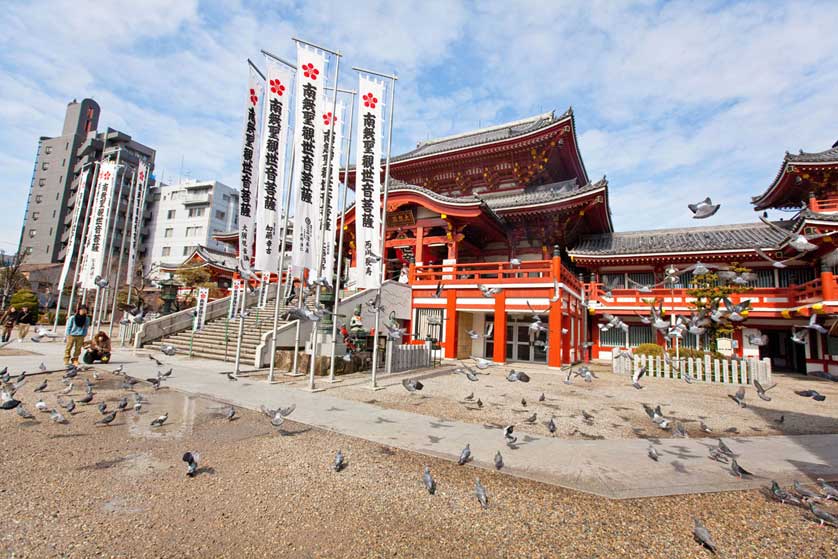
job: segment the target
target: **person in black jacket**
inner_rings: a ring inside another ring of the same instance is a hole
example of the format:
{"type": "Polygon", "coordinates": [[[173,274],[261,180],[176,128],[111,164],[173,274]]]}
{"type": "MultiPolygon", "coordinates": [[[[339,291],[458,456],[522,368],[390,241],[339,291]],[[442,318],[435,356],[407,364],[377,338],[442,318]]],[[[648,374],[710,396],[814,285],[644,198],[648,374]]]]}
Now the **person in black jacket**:
{"type": "Polygon", "coordinates": [[[17,320],[18,332],[18,337],[22,343],[27,337],[30,329],[30,325],[32,320],[33,315],[30,311],[29,308],[24,306],[21,310],[17,320]]]}
{"type": "Polygon", "coordinates": [[[0,320],[2,324],[2,343],[5,343],[9,341],[14,328],[17,323],[19,312],[14,306],[10,306],[5,312],[0,320]]]}

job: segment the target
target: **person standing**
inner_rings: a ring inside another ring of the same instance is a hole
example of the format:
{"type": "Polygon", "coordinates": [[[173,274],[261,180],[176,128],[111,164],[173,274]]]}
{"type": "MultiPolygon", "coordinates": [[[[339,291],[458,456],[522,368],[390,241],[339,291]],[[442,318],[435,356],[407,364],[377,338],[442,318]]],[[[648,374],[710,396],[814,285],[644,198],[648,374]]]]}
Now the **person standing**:
{"type": "Polygon", "coordinates": [[[24,306],[21,310],[17,319],[18,335],[20,341],[23,342],[28,335],[32,318],[32,314],[28,307],[24,306]]]}
{"type": "Polygon", "coordinates": [[[77,309],[74,315],[67,319],[67,324],[65,333],[67,338],[64,356],[64,361],[65,365],[73,364],[78,366],[78,360],[81,353],[90,323],[90,318],[88,315],[88,308],[82,304],[77,309]]]}
{"type": "Polygon", "coordinates": [[[3,330],[2,337],[2,343],[9,342],[14,328],[17,322],[17,318],[20,312],[14,306],[10,306],[3,315],[1,321],[3,330]]]}

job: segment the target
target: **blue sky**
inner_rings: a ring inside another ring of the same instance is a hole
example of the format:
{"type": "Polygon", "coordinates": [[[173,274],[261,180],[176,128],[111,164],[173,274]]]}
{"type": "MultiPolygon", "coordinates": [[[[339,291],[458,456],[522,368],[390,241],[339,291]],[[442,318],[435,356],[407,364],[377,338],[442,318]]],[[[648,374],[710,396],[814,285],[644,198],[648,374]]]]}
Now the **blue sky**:
{"type": "MultiPolygon", "coordinates": [[[[6,2],[0,25],[0,207],[0,249],[16,250],[39,135],[59,135],[66,103],[74,98],[94,97],[103,108],[99,127],[112,126],[157,149],[157,177],[175,179],[184,160],[184,176],[218,180],[235,186],[247,57],[260,61],[260,48],[293,58],[293,35],[342,50],[345,68],[357,65],[399,73],[394,151],[405,151],[421,140],[574,106],[582,155],[591,178],[608,175],[615,228],[622,230],[693,225],[685,204],[709,196],[723,204],[721,211],[704,224],[742,222],[756,219],[748,200],[772,182],[786,150],[821,151],[838,139],[838,2],[717,2],[401,1],[358,0],[351,2],[305,1],[210,2],[157,0],[94,2],[6,2]]],[[[353,72],[343,72],[342,86],[353,86],[353,72]]]]}

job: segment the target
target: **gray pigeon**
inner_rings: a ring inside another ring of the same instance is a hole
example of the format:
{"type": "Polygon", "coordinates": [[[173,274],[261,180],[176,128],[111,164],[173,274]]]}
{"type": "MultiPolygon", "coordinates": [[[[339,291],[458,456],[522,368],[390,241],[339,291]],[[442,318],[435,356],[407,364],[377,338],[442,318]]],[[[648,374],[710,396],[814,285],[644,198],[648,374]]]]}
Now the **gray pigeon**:
{"type": "Polygon", "coordinates": [[[341,450],[338,450],[337,454],[336,454],[333,467],[336,472],[339,472],[343,470],[345,466],[345,459],[343,454],[341,450]]]}
{"type": "Polygon", "coordinates": [[[529,424],[533,424],[536,422],[537,418],[537,413],[533,413],[532,415],[524,420],[526,424],[527,423],[529,424]]]}
{"type": "Polygon", "coordinates": [[[235,407],[234,406],[230,406],[227,411],[225,416],[228,421],[232,421],[235,417],[236,413],[235,407]]]}
{"type": "Polygon", "coordinates": [[[693,204],[688,204],[688,207],[693,214],[693,219],[705,219],[714,215],[720,207],[720,204],[714,205],[710,197],[706,197],[703,201],[693,204]]]}
{"type": "Polygon", "coordinates": [[[500,451],[497,451],[497,452],[494,458],[494,463],[495,467],[497,470],[501,470],[503,468],[504,464],[502,456],[500,451]]]}
{"type": "Polygon", "coordinates": [[[748,477],[752,477],[753,475],[752,473],[746,470],[740,466],[737,462],[735,458],[732,458],[731,462],[730,467],[731,474],[737,477],[741,478],[748,477]]]}
{"type": "Polygon", "coordinates": [[[172,345],[165,344],[160,347],[160,351],[166,355],[171,356],[175,355],[176,352],[176,348],[172,345]]]}
{"type": "Polygon", "coordinates": [[[21,404],[16,407],[16,411],[18,415],[24,419],[34,419],[34,416],[21,404]]]}
{"type": "Polygon", "coordinates": [[[833,499],[838,501],[838,488],[825,481],[823,478],[817,478],[817,480],[821,485],[823,491],[826,496],[827,500],[833,499]]]}
{"type": "Polygon", "coordinates": [[[745,397],[745,390],[744,386],[740,387],[734,395],[730,395],[730,398],[734,400],[738,404],[740,408],[746,408],[745,397]]]}
{"type": "Polygon", "coordinates": [[[648,457],[655,461],[659,461],[659,457],[660,457],[654,446],[650,446],[648,450],[648,457]]]}
{"type": "Polygon", "coordinates": [[[470,446],[468,443],[462,450],[458,460],[458,465],[463,465],[467,463],[467,462],[471,460],[471,453],[470,446]]]}
{"type": "Polygon", "coordinates": [[[695,540],[714,554],[717,552],[716,546],[712,539],[711,535],[707,529],[698,518],[694,518],[694,526],[693,533],[695,540]]]}
{"type": "Polygon", "coordinates": [[[105,402],[100,402],[98,406],[98,411],[99,409],[100,414],[105,415],[106,413],[107,407],[107,403],[105,402]]]}
{"type": "Polygon", "coordinates": [[[718,450],[725,455],[729,456],[730,457],[734,457],[737,455],[722,441],[724,440],[720,439],[718,441],[718,450]]]}
{"type": "Polygon", "coordinates": [[[703,420],[700,420],[700,430],[706,433],[712,433],[712,429],[711,429],[705,424],[703,420]]]}
{"type": "Polygon", "coordinates": [[[78,400],[78,403],[87,404],[89,404],[93,399],[94,395],[92,391],[88,391],[83,397],[78,400]]]}
{"type": "Polygon", "coordinates": [[[115,418],[117,413],[116,411],[112,411],[106,415],[96,422],[97,425],[109,425],[115,418]]]}
{"type": "Polygon", "coordinates": [[[477,477],[475,487],[475,493],[478,500],[481,505],[484,509],[488,508],[488,498],[487,494],[486,489],[477,477]]]}
{"type": "Polygon", "coordinates": [[[556,432],[557,428],[553,418],[551,417],[547,424],[546,423],[548,430],[552,435],[556,432]]]}
{"type": "Polygon", "coordinates": [[[127,407],[128,403],[128,401],[127,397],[123,397],[118,401],[117,405],[117,409],[120,411],[124,411],[127,407]]]}
{"type": "Polygon", "coordinates": [[[425,466],[424,471],[422,478],[424,484],[429,494],[434,495],[436,490],[436,483],[431,474],[429,467],[425,466]]]}
{"type": "Polygon", "coordinates": [[[59,412],[57,410],[53,409],[50,412],[50,417],[54,422],[63,424],[67,422],[66,418],[59,412]]]}
{"type": "Polygon", "coordinates": [[[544,402],[546,399],[545,394],[542,392],[538,399],[538,402],[544,402]]]}
{"type": "Polygon", "coordinates": [[[771,397],[767,396],[767,391],[770,390],[776,386],[775,384],[766,389],[762,387],[758,380],[754,379],[753,383],[756,390],[759,398],[765,401],[771,401],[771,397]]]}
{"type": "Polygon", "coordinates": [[[794,479],[793,485],[795,492],[802,497],[804,497],[816,501],[820,501],[822,497],[818,494],[810,490],[805,487],[798,481],[794,479]]]}
{"type": "Polygon", "coordinates": [[[161,416],[158,417],[151,422],[151,426],[154,427],[159,427],[161,426],[167,421],[168,417],[168,411],[161,416]]]}
{"type": "Polygon", "coordinates": [[[828,524],[834,527],[838,527],[838,517],[821,508],[816,506],[814,502],[809,502],[809,508],[814,515],[819,521],[821,527],[824,523],[828,524]]]}
{"type": "Polygon", "coordinates": [[[45,379],[44,381],[37,386],[34,390],[34,392],[42,392],[46,390],[48,383],[49,382],[45,379]]]}
{"type": "Polygon", "coordinates": [[[403,379],[402,382],[403,387],[409,392],[413,393],[419,391],[421,391],[424,387],[423,383],[415,379],[403,379]]]}
{"type": "Polygon", "coordinates": [[[676,421],[673,428],[673,437],[678,438],[688,438],[689,436],[684,426],[680,421],[676,421]]]}
{"type": "Polygon", "coordinates": [[[784,504],[787,503],[792,504],[798,506],[802,506],[801,502],[798,498],[793,495],[782,489],[776,481],[772,481],[771,492],[774,498],[784,504]]]}

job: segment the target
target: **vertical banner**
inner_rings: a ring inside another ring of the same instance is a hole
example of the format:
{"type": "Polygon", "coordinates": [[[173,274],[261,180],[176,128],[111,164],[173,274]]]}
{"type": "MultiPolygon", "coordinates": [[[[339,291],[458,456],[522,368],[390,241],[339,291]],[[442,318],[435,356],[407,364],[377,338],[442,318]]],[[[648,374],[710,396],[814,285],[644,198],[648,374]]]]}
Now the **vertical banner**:
{"type": "Polygon", "coordinates": [[[277,271],[279,250],[279,218],[278,205],[282,204],[287,138],[288,108],[294,74],[293,69],[270,58],[266,58],[267,73],[267,87],[265,93],[265,113],[264,130],[260,152],[260,177],[255,216],[255,249],[254,268],[259,271],[270,272],[277,271]]]}
{"type": "Polygon", "coordinates": [[[193,323],[193,331],[203,330],[206,319],[206,315],[208,303],[209,288],[204,287],[199,289],[197,298],[195,315],[193,323]]]}
{"type": "Polygon", "coordinates": [[[88,236],[80,279],[82,287],[86,289],[96,289],[95,278],[102,274],[107,243],[108,230],[110,222],[111,208],[114,194],[117,169],[116,162],[108,160],[101,163],[94,196],[90,203],[91,209],[88,236]]]}
{"type": "Polygon", "coordinates": [[[381,247],[381,185],[380,174],[382,123],[384,90],[383,82],[370,79],[359,74],[358,117],[358,132],[360,139],[356,153],[356,172],[355,183],[356,187],[355,216],[358,277],[357,287],[366,288],[380,288],[380,260],[376,261],[374,257],[381,247]]]}
{"type": "Polygon", "coordinates": [[[319,192],[321,184],[319,173],[322,166],[322,142],[323,144],[321,109],[323,102],[326,58],[323,54],[298,43],[297,48],[298,67],[295,92],[294,165],[294,174],[292,178],[295,214],[293,232],[294,236],[291,262],[294,274],[301,276],[303,269],[315,270],[318,253],[316,247],[316,237],[320,227],[320,199],[319,192]]]}
{"type": "Polygon", "coordinates": [[[231,288],[230,299],[230,304],[228,310],[228,319],[232,320],[232,319],[236,318],[244,293],[244,279],[233,279],[231,288]]]}
{"type": "Polygon", "coordinates": [[[246,100],[246,115],[243,134],[240,182],[239,211],[239,248],[240,266],[242,270],[249,271],[252,246],[254,238],[254,204],[258,187],[258,177],[254,170],[258,170],[261,121],[262,116],[261,103],[264,95],[264,81],[254,66],[249,61],[249,69],[248,92],[246,100]]]}
{"type": "Polygon", "coordinates": [[[138,248],[138,242],[142,225],[142,219],[145,206],[149,170],[147,161],[141,160],[138,165],[135,188],[133,199],[135,203],[131,220],[132,226],[126,276],[129,292],[133,285],[134,269],[136,262],[136,255],[138,248]]]}
{"type": "Polygon", "coordinates": [[[334,262],[336,247],[336,225],[338,213],[338,198],[342,140],[342,130],[344,119],[344,106],[341,102],[336,108],[334,118],[330,111],[323,114],[324,134],[323,182],[321,194],[321,206],[327,209],[321,213],[325,216],[324,237],[317,242],[321,247],[321,267],[316,277],[325,277],[330,284],[334,279],[334,262]],[[332,149],[331,168],[327,170],[328,152],[330,144],[332,149]],[[334,139],[330,140],[331,126],[334,119],[334,139]]]}
{"type": "MultiPolygon", "coordinates": [[[[89,170],[84,169],[79,179],[79,187],[77,191],[75,205],[68,243],[65,254],[65,258],[60,277],[58,287],[58,296],[62,295],[66,281],[76,248],[76,237],[81,219],[82,209],[86,195],[89,170]]],[[[75,266],[79,266],[78,261],[75,266]]],[[[79,260],[82,259],[80,254],[79,260]]]]}
{"type": "Polygon", "coordinates": [[[259,299],[258,308],[264,308],[267,306],[270,286],[270,280],[271,274],[263,275],[260,285],[259,299]]]}

